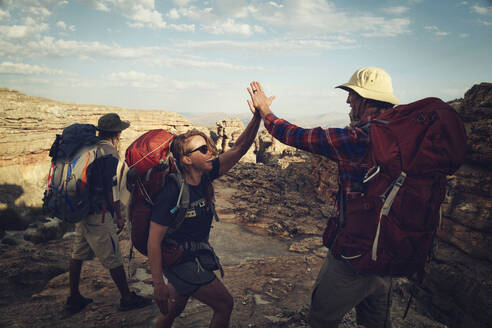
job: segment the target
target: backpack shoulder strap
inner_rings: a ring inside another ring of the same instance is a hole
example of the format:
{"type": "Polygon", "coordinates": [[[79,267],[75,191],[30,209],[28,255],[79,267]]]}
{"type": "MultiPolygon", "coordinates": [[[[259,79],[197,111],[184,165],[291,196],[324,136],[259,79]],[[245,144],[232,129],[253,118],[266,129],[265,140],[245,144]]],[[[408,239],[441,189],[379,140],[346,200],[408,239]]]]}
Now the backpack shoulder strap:
{"type": "Polygon", "coordinates": [[[172,173],[168,175],[171,179],[175,181],[180,191],[178,197],[175,207],[171,209],[170,213],[174,215],[177,211],[175,222],[169,227],[166,235],[170,234],[174,232],[179,229],[185,218],[185,215],[190,203],[190,196],[189,185],[185,181],[182,175],[178,173],[172,173]]]}

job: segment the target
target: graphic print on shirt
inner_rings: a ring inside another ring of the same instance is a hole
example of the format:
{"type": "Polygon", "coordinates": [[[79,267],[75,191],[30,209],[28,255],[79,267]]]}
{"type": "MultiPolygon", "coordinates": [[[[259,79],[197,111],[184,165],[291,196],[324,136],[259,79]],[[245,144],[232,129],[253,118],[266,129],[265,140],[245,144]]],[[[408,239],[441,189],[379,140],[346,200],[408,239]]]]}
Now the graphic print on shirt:
{"type": "Polygon", "coordinates": [[[185,215],[185,218],[188,219],[195,218],[200,215],[200,214],[209,212],[208,202],[203,198],[200,199],[191,203],[185,215]]]}

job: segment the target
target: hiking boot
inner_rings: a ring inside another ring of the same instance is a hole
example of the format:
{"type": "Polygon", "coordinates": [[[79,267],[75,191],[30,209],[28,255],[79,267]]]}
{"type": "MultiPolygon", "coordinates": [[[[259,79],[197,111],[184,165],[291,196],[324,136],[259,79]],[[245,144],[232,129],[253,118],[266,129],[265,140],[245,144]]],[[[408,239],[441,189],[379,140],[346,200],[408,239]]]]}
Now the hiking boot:
{"type": "Polygon", "coordinates": [[[152,304],[152,299],[145,298],[136,294],[135,292],[132,292],[129,300],[126,300],[122,298],[120,301],[120,305],[119,310],[122,311],[127,311],[144,307],[148,305],[152,304]]]}
{"type": "Polygon", "coordinates": [[[89,298],[86,298],[81,295],[77,295],[79,296],[70,296],[68,297],[65,305],[65,309],[71,312],[75,313],[80,311],[84,308],[89,304],[93,302],[93,299],[89,298]]]}

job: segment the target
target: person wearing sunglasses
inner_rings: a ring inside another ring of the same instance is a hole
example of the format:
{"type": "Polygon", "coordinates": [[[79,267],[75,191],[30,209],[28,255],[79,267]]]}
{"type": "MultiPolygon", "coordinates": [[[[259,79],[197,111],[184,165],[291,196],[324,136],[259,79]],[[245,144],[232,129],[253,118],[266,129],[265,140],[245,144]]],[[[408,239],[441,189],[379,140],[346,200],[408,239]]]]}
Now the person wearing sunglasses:
{"type": "Polygon", "coordinates": [[[261,120],[260,113],[255,114],[232,148],[219,155],[213,141],[204,133],[195,129],[177,136],[173,141],[171,151],[185,182],[189,186],[190,203],[180,227],[167,236],[168,229],[173,223],[175,218],[172,212],[180,193],[180,189],[177,183],[167,183],[157,196],[152,210],[149,233],[148,250],[154,288],[154,298],[161,313],[155,322],[155,327],[171,327],[175,319],[184,309],[190,296],[211,307],[213,311],[210,327],[228,327],[233,305],[233,298],[225,286],[215,275],[215,270],[223,272],[217,257],[208,242],[211,226],[215,212],[213,203],[214,195],[212,181],[230,170],[248,150],[255,139],[261,120]],[[175,241],[184,252],[175,264],[163,268],[161,257],[162,253],[161,244],[165,235],[167,240],[175,241]],[[164,281],[163,273],[167,279],[167,285],[164,281]]]}

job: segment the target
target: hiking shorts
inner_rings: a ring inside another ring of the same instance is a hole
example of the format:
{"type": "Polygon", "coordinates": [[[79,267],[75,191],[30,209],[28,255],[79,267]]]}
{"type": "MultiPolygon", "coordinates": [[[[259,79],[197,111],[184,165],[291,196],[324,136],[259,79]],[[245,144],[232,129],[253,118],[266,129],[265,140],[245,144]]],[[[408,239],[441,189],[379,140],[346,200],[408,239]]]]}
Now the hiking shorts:
{"type": "Polygon", "coordinates": [[[193,260],[189,260],[181,263],[176,264],[166,268],[163,268],[163,272],[168,281],[175,289],[178,294],[182,296],[188,297],[197,291],[200,287],[208,284],[215,280],[216,276],[214,272],[202,268],[198,266],[197,262],[193,260]]]}
{"type": "Polygon", "coordinates": [[[110,213],[106,212],[104,216],[104,220],[102,220],[102,214],[98,213],[91,215],[75,224],[75,235],[72,246],[72,259],[81,260],[91,260],[96,256],[104,267],[111,270],[122,265],[123,261],[120,249],[119,240],[117,234],[117,228],[110,213]]]}
{"type": "Polygon", "coordinates": [[[308,320],[313,328],[320,328],[337,327],[342,320],[345,314],[351,311],[355,306],[357,323],[368,328],[392,327],[389,312],[388,297],[390,278],[371,274],[366,274],[358,272],[348,263],[335,259],[329,252],[321,268],[313,289],[311,306],[308,320]]]}

